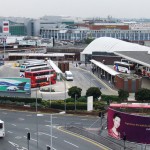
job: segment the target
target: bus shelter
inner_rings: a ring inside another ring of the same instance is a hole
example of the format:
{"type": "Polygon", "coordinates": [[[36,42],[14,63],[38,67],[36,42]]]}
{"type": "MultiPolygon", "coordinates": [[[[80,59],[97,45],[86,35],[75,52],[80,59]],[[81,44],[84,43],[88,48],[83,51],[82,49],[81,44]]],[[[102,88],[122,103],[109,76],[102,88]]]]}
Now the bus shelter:
{"type": "Polygon", "coordinates": [[[57,74],[57,80],[61,80],[62,79],[62,75],[63,73],[62,72],[52,60],[47,60],[47,61],[50,65],[55,71],[57,74]]]}
{"type": "Polygon", "coordinates": [[[99,78],[104,79],[109,82],[113,84],[114,84],[115,80],[115,76],[119,74],[121,74],[117,72],[111,68],[106,65],[102,63],[92,59],[91,61],[90,59],[91,63],[91,68],[93,73],[95,73],[96,72],[99,78]]]}

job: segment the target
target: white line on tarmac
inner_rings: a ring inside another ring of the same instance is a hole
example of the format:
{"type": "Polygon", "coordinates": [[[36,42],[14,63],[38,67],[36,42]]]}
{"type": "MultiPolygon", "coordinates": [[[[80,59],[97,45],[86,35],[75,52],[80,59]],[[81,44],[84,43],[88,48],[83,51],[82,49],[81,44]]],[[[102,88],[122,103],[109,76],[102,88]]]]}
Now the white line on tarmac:
{"type": "MultiPolygon", "coordinates": [[[[43,135],[51,136],[51,135],[43,132],[39,132],[40,135],[44,134],[43,135]]],[[[57,138],[59,137],[53,136],[51,137],[56,138],[57,138]]]]}
{"type": "Polygon", "coordinates": [[[6,132],[11,133],[12,133],[14,132],[8,131],[6,132]]]}
{"type": "MultiPolygon", "coordinates": [[[[53,124],[52,127],[60,126],[59,125],[59,124],[53,124]]],[[[50,127],[52,126],[50,125],[44,125],[50,127]]]]}
{"type": "Polygon", "coordinates": [[[11,124],[11,125],[16,126],[15,124],[11,124]]]}
{"type": "MultiPolygon", "coordinates": [[[[56,150],[54,147],[51,149],[56,150]]],[[[51,147],[52,146],[46,145],[47,148],[47,146],[51,147]]]]}
{"type": "Polygon", "coordinates": [[[80,147],[72,143],[65,140],[63,141],[75,147],[79,148],[80,147]]]}
{"type": "Polygon", "coordinates": [[[29,128],[25,128],[25,130],[31,130],[29,128]]]}
{"type": "Polygon", "coordinates": [[[31,115],[25,115],[28,116],[33,116],[31,115]]]}
{"type": "Polygon", "coordinates": [[[18,118],[18,119],[23,121],[24,120],[26,119],[22,118],[18,118]]]}
{"type": "Polygon", "coordinates": [[[15,139],[21,139],[23,137],[19,136],[16,136],[15,139]]]}
{"type": "Polygon", "coordinates": [[[79,122],[75,123],[73,124],[82,124],[79,122]]]}
{"type": "MultiPolygon", "coordinates": [[[[38,141],[32,138],[31,139],[31,140],[36,142],[38,141]]],[[[27,138],[25,135],[24,138],[27,138]]]]}

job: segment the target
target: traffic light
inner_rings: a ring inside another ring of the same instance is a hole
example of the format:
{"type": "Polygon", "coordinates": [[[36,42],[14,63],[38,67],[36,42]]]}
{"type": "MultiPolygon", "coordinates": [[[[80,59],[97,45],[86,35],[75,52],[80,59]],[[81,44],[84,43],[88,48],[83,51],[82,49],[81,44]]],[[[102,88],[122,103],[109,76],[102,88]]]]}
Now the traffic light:
{"type": "Polygon", "coordinates": [[[123,140],[126,141],[126,135],[124,131],[123,136],[123,140]]]}
{"type": "Polygon", "coordinates": [[[105,118],[104,117],[104,112],[99,112],[99,117],[105,118]]]}
{"type": "Polygon", "coordinates": [[[102,118],[104,118],[104,112],[102,112],[102,118]]]}
{"type": "Polygon", "coordinates": [[[28,131],[27,136],[27,140],[30,140],[30,133],[28,131]]]}
{"type": "Polygon", "coordinates": [[[107,100],[107,105],[110,105],[110,100],[107,100]]]}

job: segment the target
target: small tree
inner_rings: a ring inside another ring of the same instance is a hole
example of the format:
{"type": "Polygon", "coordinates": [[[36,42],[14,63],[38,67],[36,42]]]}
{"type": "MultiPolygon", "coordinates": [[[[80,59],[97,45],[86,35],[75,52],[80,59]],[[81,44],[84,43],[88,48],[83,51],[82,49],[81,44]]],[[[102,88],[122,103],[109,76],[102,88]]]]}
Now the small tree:
{"type": "Polygon", "coordinates": [[[101,96],[101,92],[99,88],[97,87],[90,87],[86,92],[86,96],[88,97],[89,96],[93,96],[93,99],[97,99],[101,96]]]}
{"type": "Polygon", "coordinates": [[[82,89],[76,86],[74,86],[68,89],[68,95],[72,97],[70,98],[75,98],[75,96],[76,94],[78,98],[81,97],[81,93],[82,89]]]}
{"type": "Polygon", "coordinates": [[[118,96],[121,100],[122,101],[127,100],[127,99],[129,96],[129,92],[125,91],[121,89],[118,91],[118,96]]]}
{"type": "Polygon", "coordinates": [[[148,89],[143,88],[139,90],[135,93],[135,99],[138,100],[143,100],[141,101],[145,100],[149,100],[150,102],[150,90],[148,89]]]}

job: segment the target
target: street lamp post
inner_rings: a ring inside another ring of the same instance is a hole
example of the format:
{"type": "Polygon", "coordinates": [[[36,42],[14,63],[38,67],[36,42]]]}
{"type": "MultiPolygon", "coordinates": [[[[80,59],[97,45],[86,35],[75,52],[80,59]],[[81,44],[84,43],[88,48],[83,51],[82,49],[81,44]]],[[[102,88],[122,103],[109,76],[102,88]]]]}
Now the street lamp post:
{"type": "Polygon", "coordinates": [[[64,109],[66,114],[66,80],[64,79],[65,92],[65,108],[64,109]]]}
{"type": "Polygon", "coordinates": [[[126,138],[126,134],[127,133],[123,132],[123,136],[124,146],[124,150],[126,149],[125,144],[126,138]]]}
{"type": "Polygon", "coordinates": [[[5,49],[6,43],[6,39],[4,37],[3,41],[4,51],[4,57],[3,55],[4,58],[4,62],[5,60],[5,49]]]}
{"type": "MultiPolygon", "coordinates": [[[[51,134],[50,132],[51,136],[51,139],[50,137],[51,142],[50,146],[51,150],[53,150],[53,146],[52,137],[53,136],[52,127],[53,123],[52,122],[52,118],[53,114],[51,112],[50,117],[51,126],[50,124],[50,130],[51,134]]],[[[55,113],[58,114],[65,114],[65,112],[63,111],[59,113],[55,113]]]]}
{"type": "MultiPolygon", "coordinates": [[[[38,106],[37,97],[37,91],[38,89],[36,89],[36,125],[37,137],[37,150],[38,148],[38,113],[37,106],[38,108],[37,104],[38,106]]],[[[37,85],[37,86],[39,89],[40,85],[37,85]]]]}

